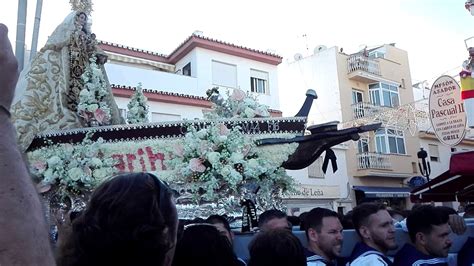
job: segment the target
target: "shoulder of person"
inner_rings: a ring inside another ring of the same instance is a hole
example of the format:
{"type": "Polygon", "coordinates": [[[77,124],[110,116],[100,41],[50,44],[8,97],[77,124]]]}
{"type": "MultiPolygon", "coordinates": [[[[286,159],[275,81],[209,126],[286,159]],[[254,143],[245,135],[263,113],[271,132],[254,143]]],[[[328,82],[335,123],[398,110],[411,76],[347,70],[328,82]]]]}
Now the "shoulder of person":
{"type": "Polygon", "coordinates": [[[351,262],[348,266],[387,266],[391,265],[386,262],[383,258],[379,252],[371,251],[369,251],[362,254],[351,262]]]}
{"type": "Polygon", "coordinates": [[[307,262],[307,266],[325,266],[327,265],[325,261],[321,260],[308,260],[307,262]]]}

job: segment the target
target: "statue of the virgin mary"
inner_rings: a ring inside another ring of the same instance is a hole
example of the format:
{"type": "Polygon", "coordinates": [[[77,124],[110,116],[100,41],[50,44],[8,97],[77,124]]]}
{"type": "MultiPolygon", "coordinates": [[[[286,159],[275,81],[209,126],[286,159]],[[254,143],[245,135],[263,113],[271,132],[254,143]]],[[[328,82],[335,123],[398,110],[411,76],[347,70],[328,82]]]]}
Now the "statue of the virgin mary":
{"type": "Polygon", "coordinates": [[[26,66],[20,75],[12,107],[12,118],[18,134],[19,144],[23,151],[27,149],[36,135],[43,132],[103,125],[120,124],[124,122],[119,114],[118,108],[114,100],[103,66],[106,60],[105,54],[98,48],[95,36],[90,30],[88,18],[92,9],[90,0],[71,0],[73,10],[55,30],[49,38],[46,44],[37,54],[30,64],[26,66]],[[91,95],[95,98],[97,104],[89,105],[95,110],[79,109],[80,100],[85,100],[87,95],[90,99],[91,95]],[[104,87],[101,92],[89,93],[80,93],[92,86],[104,87]],[[93,80],[84,77],[86,72],[94,74],[93,80]],[[99,121],[94,120],[94,114],[98,114],[99,121]]]}

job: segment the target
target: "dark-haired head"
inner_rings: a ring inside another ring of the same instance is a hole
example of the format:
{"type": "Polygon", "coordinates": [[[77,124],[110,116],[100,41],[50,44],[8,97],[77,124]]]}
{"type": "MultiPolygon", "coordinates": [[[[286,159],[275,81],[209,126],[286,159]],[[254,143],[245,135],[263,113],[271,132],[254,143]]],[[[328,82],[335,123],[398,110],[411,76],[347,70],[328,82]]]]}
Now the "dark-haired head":
{"type": "Polygon", "coordinates": [[[382,253],[386,253],[390,250],[398,248],[395,239],[395,229],[392,218],[386,209],[385,205],[373,203],[363,203],[363,204],[356,206],[353,210],[352,218],[355,230],[361,238],[364,243],[382,253]]]}
{"type": "Polygon", "coordinates": [[[331,210],[325,208],[321,208],[317,207],[318,208],[314,208],[306,215],[305,220],[306,230],[306,235],[308,238],[308,231],[309,229],[313,229],[317,231],[317,232],[321,232],[322,222],[323,224],[323,218],[328,217],[334,217],[338,219],[339,219],[339,215],[335,212],[331,210]]]}
{"type": "Polygon", "coordinates": [[[376,203],[362,203],[354,208],[352,212],[352,220],[354,228],[360,237],[361,235],[359,231],[359,230],[363,225],[367,225],[370,216],[382,210],[386,210],[386,209],[385,205],[376,203]]]}
{"type": "Polygon", "coordinates": [[[175,257],[173,261],[173,266],[186,266],[190,265],[203,266],[228,266],[239,265],[237,258],[234,254],[231,245],[225,236],[221,235],[215,226],[205,223],[207,224],[191,224],[184,226],[184,230],[182,236],[179,240],[176,248],[175,257]]]}
{"type": "Polygon", "coordinates": [[[177,214],[172,191],[154,175],[145,173],[131,173],[117,176],[101,184],[93,193],[87,208],[73,221],[73,230],[70,238],[72,250],[62,252],[57,265],[168,265],[171,260],[176,242],[177,214]]]}
{"type": "Polygon", "coordinates": [[[234,236],[231,230],[230,225],[228,221],[224,216],[218,215],[211,215],[204,221],[207,223],[214,225],[223,236],[227,237],[230,243],[231,243],[232,245],[234,236]]]}
{"type": "Polygon", "coordinates": [[[275,209],[271,209],[264,212],[260,214],[258,223],[259,225],[259,229],[262,231],[274,229],[280,229],[285,228],[291,230],[290,225],[287,218],[287,215],[283,212],[279,210],[275,209]]]}
{"type": "Polygon", "coordinates": [[[291,231],[283,229],[277,229],[258,233],[249,246],[250,259],[248,266],[306,266],[306,258],[304,253],[304,249],[298,238],[293,235],[291,231]]]}
{"type": "Polygon", "coordinates": [[[444,208],[436,207],[429,205],[424,205],[411,212],[407,218],[407,226],[410,237],[413,243],[420,251],[426,254],[429,254],[434,257],[447,257],[452,243],[451,239],[449,238],[450,230],[448,223],[450,210],[444,208]]]}

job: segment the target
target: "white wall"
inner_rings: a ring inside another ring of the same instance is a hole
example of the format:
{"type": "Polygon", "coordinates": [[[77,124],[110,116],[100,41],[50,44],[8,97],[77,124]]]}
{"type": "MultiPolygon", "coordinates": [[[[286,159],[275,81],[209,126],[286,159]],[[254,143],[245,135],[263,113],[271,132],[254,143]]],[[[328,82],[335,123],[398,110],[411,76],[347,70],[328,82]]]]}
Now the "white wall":
{"type": "Polygon", "coordinates": [[[196,51],[197,68],[198,88],[204,92],[213,87],[212,80],[212,60],[230,64],[237,66],[237,86],[244,91],[250,91],[250,69],[254,69],[266,72],[269,74],[269,79],[268,83],[269,87],[269,95],[259,94],[258,98],[260,103],[268,106],[272,109],[280,110],[279,97],[279,90],[277,72],[277,66],[256,61],[244,58],[217,52],[201,48],[196,48],[192,51],[196,51]]]}
{"type": "Polygon", "coordinates": [[[305,94],[308,89],[314,89],[319,97],[314,102],[308,120],[310,124],[315,123],[320,123],[332,121],[342,121],[339,84],[336,59],[337,47],[333,47],[296,61],[293,59],[287,59],[279,65],[278,70],[280,89],[280,97],[281,109],[283,112],[283,116],[292,116],[296,114],[305,98],[305,94]]]}
{"type": "MultiPolygon", "coordinates": [[[[149,109],[149,121],[151,121],[151,116],[152,112],[162,113],[166,114],[177,115],[181,116],[181,119],[185,119],[192,120],[196,118],[203,119],[202,107],[189,106],[169,103],[156,102],[152,101],[148,101],[149,109]]],[[[119,108],[128,110],[127,105],[130,100],[129,98],[115,97],[115,101],[116,101],[119,108]]]]}
{"type": "MultiPolygon", "coordinates": [[[[420,143],[424,150],[428,152],[428,161],[429,159],[429,144],[433,144],[438,146],[439,156],[439,161],[437,162],[429,161],[431,166],[431,170],[430,179],[438,176],[449,169],[450,158],[452,153],[451,151],[451,147],[444,145],[437,140],[425,139],[420,139],[420,143]]],[[[458,152],[470,150],[474,150],[474,146],[470,145],[465,145],[461,144],[455,146],[456,152],[458,152]]]]}
{"type": "MultiPolygon", "coordinates": [[[[338,170],[334,174],[330,161],[324,178],[308,178],[308,168],[297,170],[287,170],[287,172],[290,176],[294,178],[297,183],[308,185],[331,186],[339,186],[340,190],[340,198],[346,198],[350,192],[347,185],[348,181],[348,176],[346,164],[346,159],[345,150],[347,149],[347,145],[338,145],[333,147],[337,160],[338,170]]],[[[321,154],[324,158],[325,153],[321,154]]]]}
{"type": "Polygon", "coordinates": [[[136,87],[140,81],[144,89],[153,89],[159,91],[163,91],[200,96],[205,96],[205,92],[198,90],[196,78],[160,71],[143,69],[136,67],[114,63],[105,63],[105,67],[109,81],[112,84],[136,87]]]}

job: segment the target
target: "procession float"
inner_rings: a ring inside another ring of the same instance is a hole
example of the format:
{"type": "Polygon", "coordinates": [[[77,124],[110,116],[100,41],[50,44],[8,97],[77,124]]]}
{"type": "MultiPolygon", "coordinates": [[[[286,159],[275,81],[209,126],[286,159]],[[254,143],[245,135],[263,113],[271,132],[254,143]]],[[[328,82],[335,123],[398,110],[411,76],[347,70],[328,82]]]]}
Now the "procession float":
{"type": "Polygon", "coordinates": [[[204,114],[205,119],[150,123],[146,120],[148,107],[140,85],[129,103],[127,123],[120,116],[103,66],[106,62],[106,56],[98,47],[95,36],[90,30],[89,16],[92,10],[90,1],[71,0],[73,10],[51,35],[46,44],[21,74],[12,110],[12,118],[17,130],[19,146],[26,152],[32,176],[43,196],[48,213],[60,211],[79,210],[83,208],[91,191],[105,180],[117,174],[129,172],[151,172],[167,183],[177,191],[177,206],[180,218],[203,217],[213,213],[241,216],[242,206],[249,217],[259,211],[280,206],[282,197],[293,189],[295,181],[287,174],[286,169],[302,169],[314,162],[322,153],[326,153],[324,168],[331,162],[333,170],[337,170],[336,159],[330,147],[349,140],[357,140],[360,133],[377,129],[381,125],[376,123],[340,129],[336,121],[306,128],[307,116],[313,102],[317,97],[315,91],[309,90],[300,111],[293,117],[270,117],[268,109],[249,93],[236,89],[223,95],[216,87],[207,91],[208,98],[213,104],[212,110],[204,114]]]}

